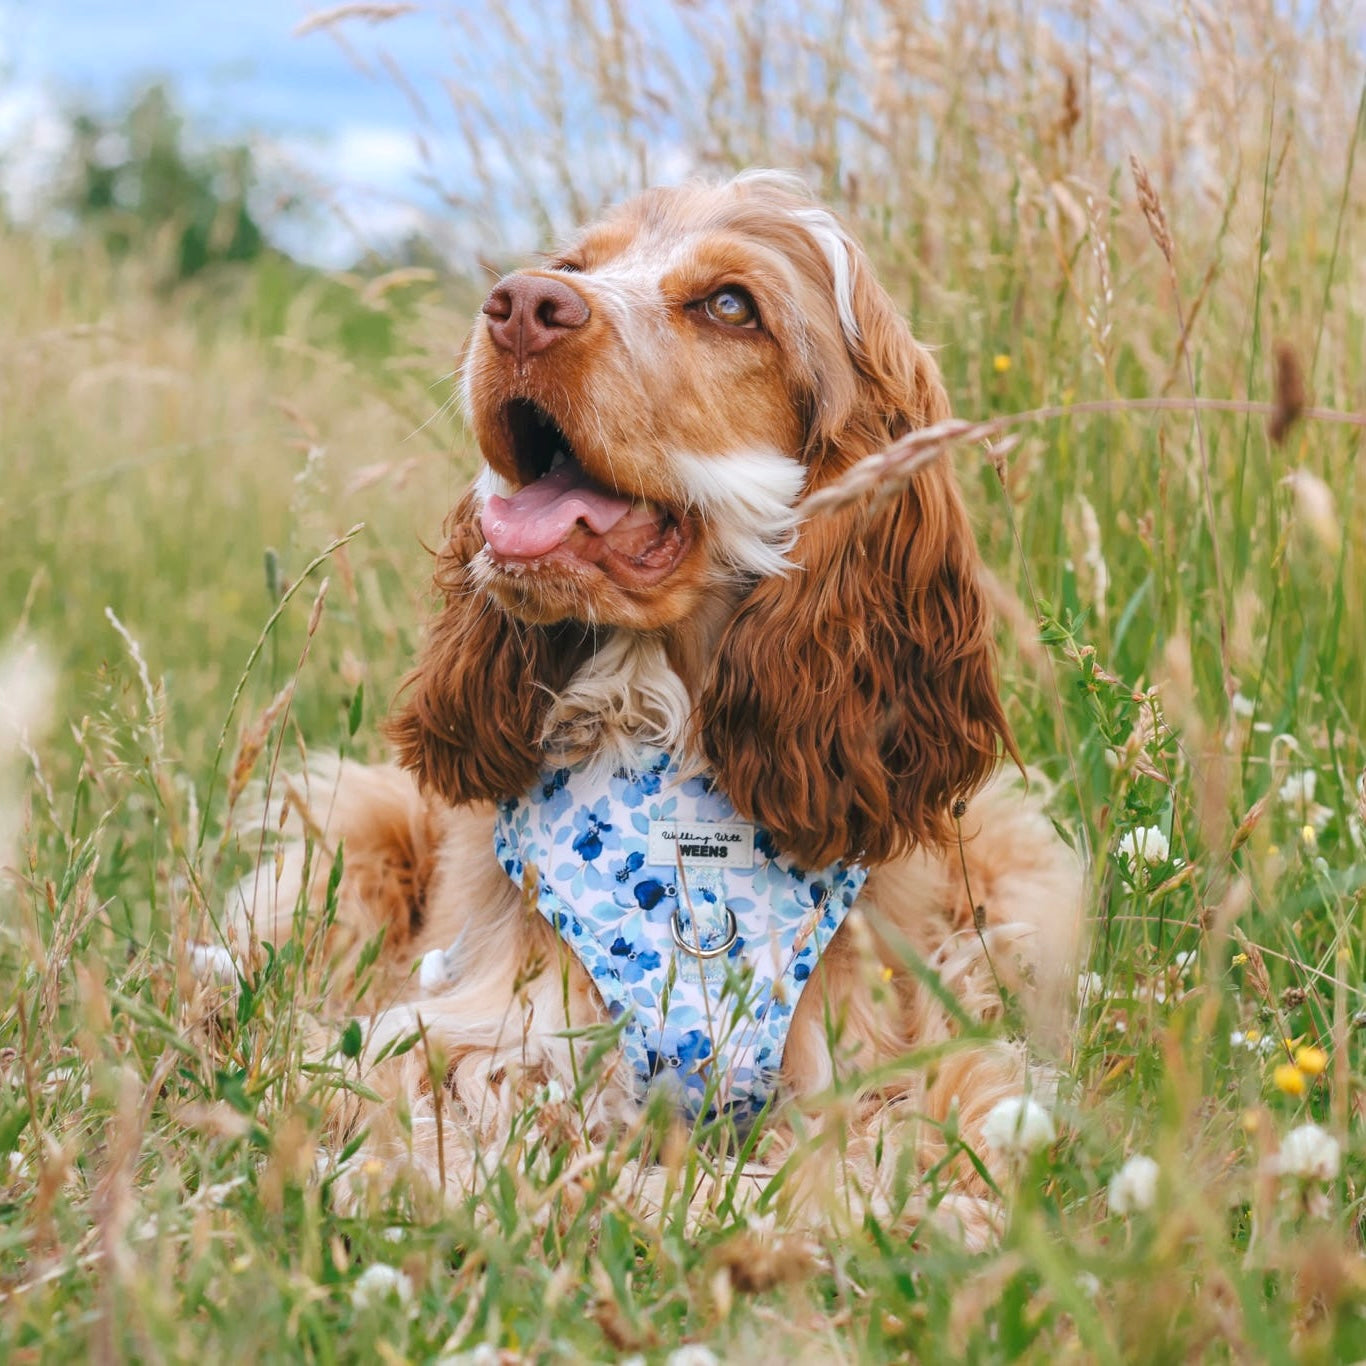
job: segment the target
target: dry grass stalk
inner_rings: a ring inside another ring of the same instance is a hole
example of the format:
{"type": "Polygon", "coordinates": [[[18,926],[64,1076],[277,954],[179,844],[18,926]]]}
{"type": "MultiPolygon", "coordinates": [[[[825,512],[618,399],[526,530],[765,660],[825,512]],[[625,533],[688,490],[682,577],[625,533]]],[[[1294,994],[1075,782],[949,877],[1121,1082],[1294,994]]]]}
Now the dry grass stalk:
{"type": "Polygon", "coordinates": [[[1338,515],[1333,491],[1325,481],[1307,468],[1299,467],[1283,478],[1281,483],[1291,491],[1296,521],[1331,555],[1335,556],[1340,546],[1343,529],[1338,515]]]}
{"type": "Polygon", "coordinates": [[[1262,818],[1270,802],[1271,797],[1269,793],[1256,800],[1242,818],[1235,830],[1230,847],[1230,853],[1234,853],[1246,843],[1262,818]]]}
{"type": "Polygon", "coordinates": [[[1297,353],[1288,343],[1280,342],[1274,348],[1274,410],[1267,423],[1268,434],[1273,443],[1280,445],[1303,412],[1306,404],[1306,394],[1304,376],[1297,353]]]}
{"type": "Polygon", "coordinates": [[[1247,980],[1265,1004],[1274,1007],[1277,1003],[1263,955],[1259,947],[1249,939],[1239,927],[1233,925],[1231,932],[1241,951],[1247,955],[1246,974],[1247,980]]]}
{"type": "Polygon", "coordinates": [[[228,810],[232,811],[246,786],[274,725],[293,697],[296,680],[290,679],[263,711],[258,719],[243,735],[229,780],[227,791],[228,810]]]}
{"type": "Polygon", "coordinates": [[[1140,206],[1154,240],[1169,265],[1174,267],[1174,244],[1163,206],[1146,168],[1136,155],[1130,154],[1130,164],[1136,187],[1140,206]]]}
{"type": "MultiPolygon", "coordinates": [[[[1012,427],[1073,417],[1128,412],[1229,412],[1269,416],[1276,410],[1271,402],[1197,397],[1188,398],[1166,397],[1098,400],[1047,406],[976,422],[954,418],[908,434],[889,447],[858,462],[839,479],[809,494],[797,507],[802,516],[819,515],[846,507],[873,493],[880,498],[892,495],[951,446],[967,442],[989,442],[984,458],[1001,470],[1006,456],[1019,442],[1003,435],[1012,427]]],[[[1302,418],[1366,429],[1366,413],[1316,407],[1302,409],[1302,418]]]]}
{"type": "Polygon", "coordinates": [[[297,24],[292,32],[296,38],[354,20],[359,20],[374,24],[386,22],[417,12],[420,6],[412,3],[365,3],[361,0],[354,3],[345,3],[309,15],[297,24]]]}

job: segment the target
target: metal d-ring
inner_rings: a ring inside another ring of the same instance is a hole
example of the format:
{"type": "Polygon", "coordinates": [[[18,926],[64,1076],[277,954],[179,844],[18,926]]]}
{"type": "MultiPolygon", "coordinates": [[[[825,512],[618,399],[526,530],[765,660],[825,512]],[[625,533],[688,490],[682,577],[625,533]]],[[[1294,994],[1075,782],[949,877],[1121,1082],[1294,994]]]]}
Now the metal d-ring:
{"type": "Polygon", "coordinates": [[[726,936],[722,942],[710,948],[701,948],[697,943],[688,941],[684,936],[679,920],[679,912],[676,908],[670,918],[670,926],[675,945],[701,960],[709,960],[722,956],[728,952],[738,939],[738,923],[732,908],[726,906],[726,936]]]}

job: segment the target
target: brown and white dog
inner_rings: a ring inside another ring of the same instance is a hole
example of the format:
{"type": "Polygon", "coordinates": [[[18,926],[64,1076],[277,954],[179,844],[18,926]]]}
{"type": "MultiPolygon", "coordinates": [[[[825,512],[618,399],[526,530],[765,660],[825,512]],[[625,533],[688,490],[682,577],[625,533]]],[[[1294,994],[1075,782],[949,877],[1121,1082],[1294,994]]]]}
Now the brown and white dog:
{"type": "MultiPolygon", "coordinates": [[[[372,1112],[368,1153],[439,1179],[455,1190],[480,1179],[531,1094],[575,1096],[573,1139],[591,1146],[637,1113],[634,1080],[610,1062],[586,1089],[573,1050],[605,1010],[588,972],[493,856],[495,804],[530,791],[546,764],[628,766],[640,751],[666,751],[699,770],[792,861],[817,869],[840,861],[868,869],[867,883],[800,994],[787,1035],[771,1153],[791,1151],[794,1122],[813,1144],[812,1104],[835,1085],[866,1075],[839,1109],[839,1160],[815,1155],[797,1192],[839,1185],[880,1201],[893,1167],[924,1171],[944,1157],[947,1116],[974,1149],[993,1103],[1030,1088],[1023,1047],[1002,1038],[949,1047],[954,1022],[931,975],[975,1018],[1001,1013],[1001,982],[1030,1000],[1065,996],[1078,949],[1082,878],[1077,861],[1018,782],[993,775],[1003,752],[1015,753],[1002,710],[975,540],[947,458],[891,497],[802,521],[796,503],[907,432],[949,415],[935,361],[912,336],[848,231],[792,178],[760,171],[726,183],[651,190],[610,213],[540,267],[512,273],[494,288],[470,337],[463,367],[465,408],[485,464],[447,521],[435,575],[441,601],[391,726],[399,767],[341,765],[313,782],[306,804],[327,850],[344,841],[345,874],[332,949],[350,954],[382,928],[388,975],[372,986],[371,1054],[418,1023],[449,1063],[438,1105],[417,1052],[378,1065],[368,1082],[413,1117],[403,1128],[372,1112]],[[412,965],[439,950],[450,973],[418,976],[412,965]],[[910,1066],[906,1055],[943,1045],[932,1068],[910,1066]]],[[[299,845],[249,916],[255,934],[286,936],[305,868],[299,845]]],[[[963,1161],[961,1190],[985,1189],[963,1161]]]]}

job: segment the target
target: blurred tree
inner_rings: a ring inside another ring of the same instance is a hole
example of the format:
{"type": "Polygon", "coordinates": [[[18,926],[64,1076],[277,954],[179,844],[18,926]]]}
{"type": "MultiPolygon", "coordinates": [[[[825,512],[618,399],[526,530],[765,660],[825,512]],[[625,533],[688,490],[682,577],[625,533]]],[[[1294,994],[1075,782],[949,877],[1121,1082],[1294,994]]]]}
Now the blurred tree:
{"type": "Polygon", "coordinates": [[[58,206],[82,227],[99,233],[115,256],[160,247],[172,278],[184,280],[214,263],[251,260],[265,250],[265,238],[249,204],[256,173],[250,148],[238,145],[194,151],[185,145],[182,120],[164,86],[151,86],[122,114],[107,118],[83,110],[73,116],[70,156],[58,196],[58,206]]]}

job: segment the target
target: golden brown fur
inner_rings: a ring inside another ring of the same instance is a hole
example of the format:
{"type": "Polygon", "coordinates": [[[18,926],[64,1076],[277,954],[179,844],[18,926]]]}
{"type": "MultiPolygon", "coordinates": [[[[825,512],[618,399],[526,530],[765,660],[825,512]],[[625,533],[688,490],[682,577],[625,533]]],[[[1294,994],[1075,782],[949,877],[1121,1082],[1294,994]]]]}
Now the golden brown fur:
{"type": "MultiPolygon", "coordinates": [[[[896,1061],[952,1037],[951,1018],[916,963],[930,964],[970,1016],[998,1015],[1002,983],[1035,1005],[1063,1001],[1079,935],[1080,868],[1016,780],[989,777],[1011,742],[1000,702],[977,550],[950,467],[939,463],[891,498],[798,524],[795,500],[910,430],[949,414],[937,369],[875,281],[862,251],[831,216],[783,178],[757,174],[726,185],[652,191],[617,210],[544,268],[510,277],[496,289],[466,353],[466,402],[487,469],[450,516],[435,575],[441,603],[390,729],[404,772],[341,765],[309,803],[312,821],[346,846],[340,936],[386,924],[389,1004],[374,1020],[370,1053],[417,1021],[449,1058],[444,1099],[436,1106],[416,1055],[377,1068],[369,1083],[413,1112],[412,1138],[378,1111],[368,1152],[437,1177],[437,1125],[448,1186],[466,1188],[497,1155],[528,1089],[576,1075],[566,1030],[601,1018],[601,1004],[579,963],[500,871],[491,853],[492,802],[525,792],[547,755],[611,760],[641,742],[676,748],[710,767],[740,813],[765,825],[781,849],[812,867],[851,858],[872,868],[865,890],[799,999],[784,1057],[783,1082],[793,1100],[772,1137],[773,1161],[802,1140],[813,1155],[787,1193],[818,1212],[837,1189],[846,1209],[886,1201],[884,1160],[926,1170],[944,1151],[939,1128],[953,1104],[970,1143],[993,1102],[1030,1085],[1021,1048],[1004,1040],[946,1052],[928,1072],[896,1061]],[[635,557],[581,521],[544,555],[492,545],[491,510],[544,477],[520,414],[548,415],[592,485],[631,502],[635,557]],[[837,1177],[807,1100],[864,1071],[878,1077],[839,1118],[837,1177]],[[456,980],[425,992],[404,972],[425,952],[458,944],[456,980]]],[[[591,1146],[635,1115],[627,1079],[609,1069],[583,1111],[556,1139],[591,1146]]],[[[280,937],[304,873],[297,846],[280,886],[254,910],[255,932],[280,937]]],[[[991,1220],[969,1198],[984,1193],[969,1164],[959,1163],[962,1220],[980,1237],[991,1220]]],[[[558,1123],[555,1104],[541,1104],[542,1124],[558,1123]]]]}

